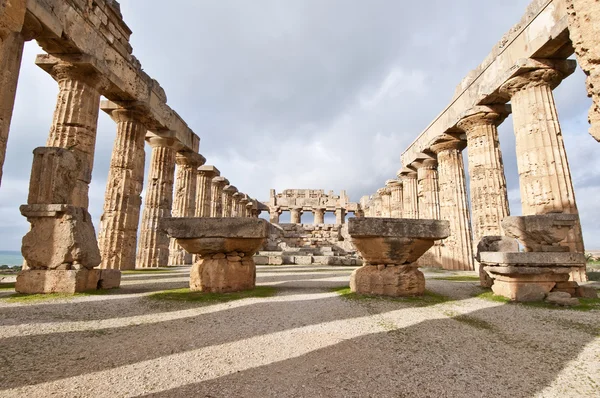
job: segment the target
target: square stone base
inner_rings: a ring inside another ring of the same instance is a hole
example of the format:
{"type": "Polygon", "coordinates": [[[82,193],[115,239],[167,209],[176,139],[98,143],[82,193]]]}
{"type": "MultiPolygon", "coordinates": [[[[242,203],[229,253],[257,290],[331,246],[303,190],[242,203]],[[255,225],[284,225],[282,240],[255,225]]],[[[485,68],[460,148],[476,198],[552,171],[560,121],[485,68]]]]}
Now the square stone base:
{"type": "Polygon", "coordinates": [[[241,261],[229,261],[225,258],[221,259],[201,259],[194,264],[190,272],[190,289],[193,291],[199,291],[219,293],[233,292],[254,289],[256,278],[256,267],[254,262],[250,257],[241,261]]]}
{"type": "Polygon", "coordinates": [[[391,265],[383,266],[365,265],[351,273],[350,284],[351,291],[360,294],[379,295],[397,297],[423,295],[425,288],[425,279],[423,274],[415,265],[403,265],[399,266],[391,265]]]}
{"type": "Polygon", "coordinates": [[[540,274],[538,275],[513,275],[509,276],[503,275],[493,275],[494,279],[494,283],[491,288],[494,294],[503,296],[517,302],[543,301],[546,296],[555,286],[557,282],[563,282],[568,280],[569,274],[540,274]]]}
{"type": "Polygon", "coordinates": [[[20,272],[17,277],[15,288],[16,292],[28,294],[67,293],[71,294],[79,292],[83,292],[91,290],[117,288],[120,284],[121,272],[118,270],[82,269],[84,270],[25,270],[20,272]]]}

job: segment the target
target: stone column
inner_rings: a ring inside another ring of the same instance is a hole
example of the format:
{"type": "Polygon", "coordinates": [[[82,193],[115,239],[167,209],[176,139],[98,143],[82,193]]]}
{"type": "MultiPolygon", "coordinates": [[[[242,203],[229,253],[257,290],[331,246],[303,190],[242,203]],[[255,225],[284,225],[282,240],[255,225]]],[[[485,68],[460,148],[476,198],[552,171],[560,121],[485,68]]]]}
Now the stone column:
{"type": "MultiPolygon", "coordinates": [[[[204,157],[196,153],[188,152],[178,152],[176,156],[176,165],[177,165],[172,213],[172,217],[194,217],[196,209],[196,200],[197,178],[198,168],[206,161],[204,157]]],[[[177,244],[176,239],[171,238],[170,243],[168,265],[183,265],[192,263],[192,255],[187,252],[177,244]]]]}
{"type": "Polygon", "coordinates": [[[223,188],[223,217],[233,217],[233,195],[238,192],[237,187],[230,185],[223,188]]]}
{"type": "Polygon", "coordinates": [[[386,188],[380,188],[377,192],[381,198],[382,207],[381,208],[381,217],[388,218],[392,217],[391,216],[391,191],[389,188],[385,187],[386,188]]]}
{"type": "Polygon", "coordinates": [[[386,181],[386,187],[390,190],[391,194],[390,201],[390,218],[402,218],[403,192],[403,187],[402,182],[398,180],[393,179],[386,181]]]}
{"type": "Polygon", "coordinates": [[[143,115],[131,109],[122,109],[106,110],[117,124],[117,133],[113,148],[105,195],[104,207],[98,240],[102,259],[101,268],[122,270],[135,269],[136,257],[137,235],[142,201],[141,196],[144,178],[145,156],[144,146],[145,142],[146,128],[143,123],[143,115]]]}
{"type": "MultiPolygon", "coordinates": [[[[418,216],[419,219],[427,219],[440,220],[439,187],[438,182],[437,161],[433,158],[427,155],[412,165],[417,169],[417,180],[418,216]]],[[[426,252],[419,260],[420,265],[426,267],[442,267],[442,258],[441,249],[442,241],[436,241],[433,247],[426,252]]]]}
{"type": "Polygon", "coordinates": [[[336,225],[341,225],[345,224],[345,217],[346,213],[344,208],[336,208],[335,212],[336,218],[336,225]]]}
{"type": "Polygon", "coordinates": [[[458,127],[464,131],[467,137],[470,184],[472,221],[473,229],[473,245],[475,249],[483,236],[497,236],[504,235],[500,224],[504,218],[510,215],[504,169],[498,136],[497,126],[504,120],[506,113],[500,113],[486,107],[476,107],[458,123],[458,127]]]}
{"type": "Polygon", "coordinates": [[[232,195],[232,217],[243,217],[243,213],[240,206],[240,201],[243,196],[243,194],[239,192],[237,192],[232,195]]]}
{"type": "Polygon", "coordinates": [[[462,151],[467,143],[457,140],[434,145],[431,149],[437,154],[440,209],[440,219],[449,221],[450,227],[450,236],[444,240],[441,250],[442,256],[442,265],[444,269],[455,270],[474,270],[472,239],[466,185],[462,151]]]}
{"type": "Polygon", "coordinates": [[[24,46],[25,38],[21,33],[13,32],[5,32],[0,39],[0,184],[2,179],[2,171],[5,158],[6,148],[14,106],[17,87],[24,46]]]}
{"type": "Polygon", "coordinates": [[[218,218],[223,217],[223,198],[222,200],[223,192],[223,188],[230,183],[229,181],[223,177],[218,176],[212,179],[211,192],[211,212],[210,217],[214,217],[218,218]]]}
{"type": "Polygon", "coordinates": [[[239,202],[239,217],[248,217],[247,208],[247,206],[249,202],[248,196],[244,194],[240,199],[239,202]]]}
{"type": "Polygon", "coordinates": [[[404,218],[417,219],[419,214],[418,201],[417,173],[416,171],[405,168],[400,170],[398,174],[399,178],[401,178],[403,186],[403,200],[402,207],[403,205],[402,216],[404,218]]]}
{"type": "Polygon", "coordinates": [[[246,210],[245,217],[250,218],[258,218],[260,212],[256,207],[256,203],[253,201],[249,201],[246,205],[246,210]]]}
{"type": "Polygon", "coordinates": [[[589,112],[590,134],[598,141],[600,141],[600,45],[598,39],[600,36],[600,1],[596,0],[567,0],[567,8],[569,16],[569,34],[577,57],[578,63],[587,76],[586,84],[589,97],[592,97],[592,105],[589,112]]]}
{"type": "Polygon", "coordinates": [[[137,256],[137,267],[143,268],[167,266],[169,258],[169,236],[158,227],[160,220],[171,216],[176,152],[181,148],[180,144],[173,139],[154,136],[147,140],[152,149],[151,160],[145,199],[137,256]]]}
{"type": "Polygon", "coordinates": [[[320,224],[324,224],[324,217],[326,208],[320,207],[318,207],[313,209],[314,215],[314,224],[316,225],[320,224]]]}
{"type": "Polygon", "coordinates": [[[52,125],[46,145],[50,147],[58,147],[72,150],[78,162],[78,175],[73,200],[73,204],[87,209],[89,201],[88,194],[92,175],[99,109],[101,88],[106,84],[106,80],[86,65],[78,65],[61,62],[53,66],[50,71],[59,84],[59,92],[52,125]]]}
{"type": "Polygon", "coordinates": [[[196,194],[197,196],[196,202],[195,217],[211,217],[211,196],[212,182],[213,178],[220,175],[220,171],[215,167],[211,165],[204,165],[198,168],[198,174],[196,194]]]}
{"type": "Polygon", "coordinates": [[[280,211],[279,208],[270,208],[269,212],[270,218],[270,223],[275,224],[279,224],[280,211]]]}
{"type": "MultiPolygon", "coordinates": [[[[520,179],[521,202],[523,215],[543,214],[560,212],[570,214],[578,214],[571,176],[552,91],[561,81],[564,75],[559,71],[552,69],[538,69],[512,78],[501,87],[501,93],[511,99],[516,140],[517,162],[520,179]]],[[[572,252],[585,252],[579,221],[563,242],[572,252]]]]}
{"type": "Polygon", "coordinates": [[[302,208],[297,207],[295,208],[291,208],[290,211],[290,223],[295,224],[301,224],[301,218],[302,212],[303,214],[302,208]]]}

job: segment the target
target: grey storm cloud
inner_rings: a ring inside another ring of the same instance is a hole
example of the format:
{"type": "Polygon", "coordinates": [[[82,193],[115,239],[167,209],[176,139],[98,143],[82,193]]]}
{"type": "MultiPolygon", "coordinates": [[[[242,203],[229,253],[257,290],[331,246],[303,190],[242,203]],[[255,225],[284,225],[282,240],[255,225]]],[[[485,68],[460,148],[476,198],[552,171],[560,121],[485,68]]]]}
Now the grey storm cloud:
{"type": "MultiPolygon", "coordinates": [[[[449,102],[459,81],[486,57],[490,50],[523,15],[529,0],[497,1],[454,0],[390,1],[385,0],[219,1],[171,0],[168,6],[157,0],[120,0],[125,21],[133,31],[131,43],[146,72],[159,81],[167,93],[169,103],[201,138],[200,152],[238,188],[253,197],[266,201],[270,189],[309,188],[332,190],[346,189],[353,201],[376,190],[400,168],[400,154],[449,102]]],[[[45,144],[56,98],[57,84],[32,62],[40,49],[32,42],[26,46],[0,196],[0,249],[16,250],[29,226],[17,209],[26,200],[32,149],[45,144]]],[[[600,247],[600,220],[593,202],[600,193],[600,162],[594,155],[598,144],[588,135],[586,115],[590,102],[586,96],[583,74],[579,71],[555,90],[556,97],[588,248],[600,247]]],[[[100,118],[89,209],[98,227],[116,124],[103,113],[100,118]]],[[[510,118],[499,128],[513,215],[521,212],[512,123],[510,118]]]]}

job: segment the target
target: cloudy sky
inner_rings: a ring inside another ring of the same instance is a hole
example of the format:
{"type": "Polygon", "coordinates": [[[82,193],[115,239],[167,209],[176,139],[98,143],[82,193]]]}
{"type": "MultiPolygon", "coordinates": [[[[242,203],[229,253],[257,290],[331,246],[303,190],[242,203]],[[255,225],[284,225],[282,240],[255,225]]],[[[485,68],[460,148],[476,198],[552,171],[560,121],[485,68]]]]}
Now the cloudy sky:
{"type": "MultiPolygon", "coordinates": [[[[400,154],[449,102],[456,86],[469,71],[477,66],[506,31],[522,17],[529,0],[454,0],[389,1],[385,0],[220,1],[170,0],[168,8],[159,0],[120,0],[123,14],[133,33],[131,43],[146,72],[159,81],[167,92],[168,102],[201,138],[200,152],[240,190],[262,200],[268,200],[269,189],[304,188],[335,190],[346,189],[353,201],[376,190],[400,168],[400,154]]],[[[0,250],[18,250],[29,223],[19,214],[18,207],[26,201],[33,148],[45,145],[57,94],[56,82],[34,64],[35,55],[41,52],[35,43],[28,43],[25,52],[0,195],[0,250]]],[[[554,90],[588,249],[600,249],[600,213],[595,202],[600,195],[600,145],[588,135],[587,112],[590,102],[586,95],[583,74],[579,71],[554,90]]],[[[101,113],[89,209],[98,227],[116,126],[110,118],[101,113]]],[[[511,117],[499,128],[513,215],[521,213],[511,117]]]]}

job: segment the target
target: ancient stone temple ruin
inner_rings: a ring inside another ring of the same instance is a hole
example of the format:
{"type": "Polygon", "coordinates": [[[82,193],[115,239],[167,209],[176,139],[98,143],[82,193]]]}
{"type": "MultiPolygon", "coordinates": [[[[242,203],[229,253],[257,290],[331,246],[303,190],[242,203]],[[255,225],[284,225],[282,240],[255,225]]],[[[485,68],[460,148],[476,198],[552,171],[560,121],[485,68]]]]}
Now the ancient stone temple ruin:
{"type": "MultiPolygon", "coordinates": [[[[302,189],[272,190],[268,201],[261,202],[242,192],[200,153],[200,138],[167,102],[167,95],[159,83],[144,71],[129,42],[131,31],[123,20],[117,0],[13,0],[0,2],[0,180],[25,41],[36,40],[45,52],[35,62],[55,80],[59,91],[45,148],[31,148],[34,153],[28,201],[20,210],[32,226],[22,242],[27,269],[18,277],[17,292],[68,292],[119,286],[120,270],[188,264],[218,264],[253,274],[250,256],[263,244],[262,262],[271,263],[272,253],[290,250],[293,263],[313,263],[315,253],[335,258],[338,253],[354,255],[360,236],[349,231],[346,218],[410,219],[406,225],[438,225],[426,234],[427,251],[405,261],[398,258],[374,261],[379,265],[401,266],[418,280],[414,269],[417,265],[469,271],[481,268],[482,284],[499,283],[494,289],[508,291],[500,285],[527,283],[525,265],[539,250],[500,258],[499,251],[482,251],[477,262],[474,248],[491,240],[499,243],[508,232],[505,221],[510,214],[498,127],[512,113],[513,119],[523,217],[567,215],[571,224],[563,239],[550,244],[554,258],[544,264],[561,275],[551,290],[586,280],[583,239],[573,184],[552,91],[580,67],[587,75],[587,91],[593,102],[589,113],[590,133],[600,142],[600,3],[596,0],[534,0],[522,18],[498,43],[480,65],[460,82],[451,101],[402,154],[397,174],[374,193],[352,203],[344,190],[339,195],[321,190],[302,189]],[[96,142],[98,114],[102,110],[114,120],[116,132],[98,237],[88,211],[96,142]],[[249,247],[227,247],[229,236],[219,229],[226,224],[235,229],[268,212],[270,232],[263,234],[263,221],[243,239],[255,239],[249,247]],[[197,242],[200,237],[220,240],[218,250],[197,242]],[[177,227],[174,218],[189,220],[193,232],[177,227]],[[302,224],[302,213],[314,213],[313,225],[302,224]],[[232,218],[231,223],[218,225],[207,218],[232,218]],[[290,223],[280,224],[280,214],[290,212],[290,223]],[[146,149],[150,152],[150,169],[144,170],[146,149]],[[215,235],[203,235],[200,226],[212,229],[215,235]],[[335,222],[326,223],[328,213],[335,216],[335,222]],[[498,268],[514,267],[509,275],[498,268]],[[162,226],[164,220],[174,223],[169,227],[162,226]],[[466,166],[462,154],[468,150],[466,166]],[[146,190],[143,209],[141,193],[146,190]]],[[[394,235],[381,224],[368,233],[380,234],[385,241],[408,233],[390,221],[394,235]]],[[[361,242],[358,248],[372,268],[367,249],[361,242]]],[[[357,256],[339,264],[360,265],[357,256]]],[[[362,270],[355,277],[355,286],[362,286],[362,270]]],[[[240,286],[254,286],[250,276],[240,286]]],[[[221,274],[226,279],[238,271],[221,274]]]]}

